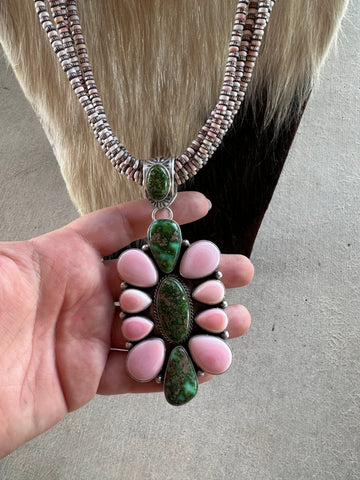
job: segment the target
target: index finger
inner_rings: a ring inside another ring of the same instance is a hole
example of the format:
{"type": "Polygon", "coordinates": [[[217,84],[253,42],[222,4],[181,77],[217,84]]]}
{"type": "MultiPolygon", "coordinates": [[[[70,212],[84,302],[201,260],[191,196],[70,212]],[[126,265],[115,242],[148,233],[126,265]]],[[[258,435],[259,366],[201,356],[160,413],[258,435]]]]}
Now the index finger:
{"type": "MultiPolygon", "coordinates": [[[[97,250],[102,257],[110,254],[128,245],[132,242],[145,237],[148,227],[152,221],[151,215],[153,208],[149,201],[145,200],[139,200],[118,205],[93,212],[76,220],[65,227],[73,230],[82,237],[97,250]]],[[[174,218],[179,224],[189,223],[199,219],[206,215],[209,209],[209,203],[205,196],[198,192],[180,192],[172,207],[174,218]]]]}

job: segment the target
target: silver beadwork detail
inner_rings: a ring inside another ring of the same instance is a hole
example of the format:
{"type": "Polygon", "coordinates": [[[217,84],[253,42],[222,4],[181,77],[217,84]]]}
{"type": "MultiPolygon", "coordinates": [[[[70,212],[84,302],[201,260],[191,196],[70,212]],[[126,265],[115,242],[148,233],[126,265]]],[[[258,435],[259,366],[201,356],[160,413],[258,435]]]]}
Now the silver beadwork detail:
{"type": "Polygon", "coordinates": [[[229,333],[226,329],[222,334],[222,338],[225,340],[229,339],[229,333]]]}
{"type": "MultiPolygon", "coordinates": [[[[243,100],[252,75],[267,23],[276,0],[239,0],[237,4],[231,37],[229,42],[228,57],[225,67],[223,84],[220,90],[218,102],[191,144],[176,160],[174,177],[177,184],[183,184],[203,167],[213,155],[231,126],[243,100]]],[[[143,161],[134,158],[112,132],[107,119],[101,98],[99,96],[79,18],[76,0],[66,2],[51,0],[42,1],[34,0],[35,9],[39,17],[40,22],[48,37],[51,45],[79,100],[85,110],[91,127],[102,148],[116,170],[139,184],[143,184],[143,161]],[[46,4],[50,7],[52,19],[47,9],[46,4]]]]}

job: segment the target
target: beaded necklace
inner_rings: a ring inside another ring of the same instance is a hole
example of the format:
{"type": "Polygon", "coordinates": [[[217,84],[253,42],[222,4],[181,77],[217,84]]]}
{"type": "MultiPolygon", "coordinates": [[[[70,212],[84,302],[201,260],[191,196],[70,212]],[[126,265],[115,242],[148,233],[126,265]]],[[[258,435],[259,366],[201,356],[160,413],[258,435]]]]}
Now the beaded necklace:
{"type": "Polygon", "coordinates": [[[148,243],[142,250],[129,249],[120,256],[118,266],[122,289],[119,303],[123,335],[128,341],[127,369],[130,376],[140,382],[152,381],[163,382],[166,400],[173,405],[182,405],[194,397],[198,388],[197,377],[205,372],[216,374],[224,373],[231,365],[231,352],[225,340],[228,338],[225,293],[219,270],[220,252],[212,242],[203,240],[190,244],[182,239],[180,227],[173,219],[170,207],[176,196],[176,187],[185,182],[203,168],[219,146],[231,126],[244,98],[259,52],[265,28],[276,0],[238,1],[229,46],[224,78],[217,104],[189,147],[176,158],[157,158],[144,161],[132,156],[111,130],[94,78],[78,13],[76,0],[34,0],[36,12],[64,71],[87,116],[94,135],[115,169],[129,179],[144,185],[147,197],[154,207],[152,218],[147,237],[148,243]],[[158,210],[167,210],[168,218],[156,219],[158,210]]]}

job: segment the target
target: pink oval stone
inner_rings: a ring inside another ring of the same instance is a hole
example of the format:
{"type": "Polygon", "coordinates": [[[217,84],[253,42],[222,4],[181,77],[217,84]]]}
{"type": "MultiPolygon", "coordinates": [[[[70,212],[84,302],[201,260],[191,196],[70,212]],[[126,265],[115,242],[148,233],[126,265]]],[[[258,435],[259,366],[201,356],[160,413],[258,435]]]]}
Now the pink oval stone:
{"type": "Polygon", "coordinates": [[[215,375],[223,373],[230,367],[232,359],[231,351],[228,345],[221,339],[208,335],[199,335],[191,338],[189,342],[189,348],[194,361],[203,371],[215,375]]]}
{"type": "Polygon", "coordinates": [[[209,241],[203,240],[194,243],[186,250],[180,264],[180,274],[185,278],[193,279],[196,278],[201,278],[209,275],[216,270],[220,262],[220,251],[216,245],[209,241]]]}
{"type": "Polygon", "coordinates": [[[219,303],[223,300],[225,292],[225,288],[222,282],[218,280],[210,280],[201,284],[195,289],[193,293],[193,297],[200,302],[211,305],[214,305],[219,303]]]}
{"type": "Polygon", "coordinates": [[[145,293],[139,290],[133,289],[128,289],[123,292],[120,297],[120,307],[124,312],[131,313],[137,313],[142,311],[149,307],[152,301],[150,297],[145,293]]]}
{"type": "Polygon", "coordinates": [[[138,341],[146,337],[150,333],[154,326],[153,322],[145,317],[138,316],[134,316],[128,318],[123,321],[121,328],[122,333],[125,339],[129,341],[138,341]]]}
{"type": "Polygon", "coordinates": [[[224,331],[227,327],[228,323],[228,318],[224,310],[219,308],[214,308],[203,311],[195,318],[195,322],[202,328],[212,333],[220,333],[224,331]]]}
{"type": "Polygon", "coordinates": [[[158,272],[153,262],[142,250],[136,249],[129,249],[121,254],[118,260],[117,266],[118,272],[122,280],[135,286],[148,288],[155,285],[158,281],[158,272]]]}
{"type": "Polygon", "coordinates": [[[143,382],[147,382],[155,378],[160,372],[164,362],[165,356],[165,343],[160,339],[151,339],[140,343],[133,347],[129,352],[126,359],[126,365],[130,376],[139,381],[143,382]]]}

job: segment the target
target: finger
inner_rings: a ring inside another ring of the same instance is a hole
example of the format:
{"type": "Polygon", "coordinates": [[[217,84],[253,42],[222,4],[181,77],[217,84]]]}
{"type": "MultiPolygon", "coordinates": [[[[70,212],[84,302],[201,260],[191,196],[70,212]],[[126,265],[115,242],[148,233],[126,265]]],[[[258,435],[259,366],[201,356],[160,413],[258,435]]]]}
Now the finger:
{"type": "MultiPolygon", "coordinates": [[[[104,395],[109,395],[131,393],[144,393],[159,392],[163,391],[163,385],[159,384],[154,381],[146,382],[138,382],[130,377],[127,372],[126,365],[126,358],[127,352],[111,351],[108,358],[103,374],[100,381],[97,393],[104,395]]],[[[211,379],[213,375],[205,374],[203,377],[199,378],[199,384],[203,383],[211,379]]]]}
{"type": "Polygon", "coordinates": [[[246,256],[242,255],[226,254],[222,254],[219,269],[223,275],[222,280],[226,288],[235,288],[244,286],[250,283],[254,275],[254,268],[252,263],[246,256]]]}
{"type": "Polygon", "coordinates": [[[247,308],[242,305],[236,304],[228,306],[225,310],[229,319],[228,328],[229,338],[235,338],[243,335],[249,330],[251,323],[251,316],[247,308]]]}
{"type": "MultiPolygon", "coordinates": [[[[97,250],[98,250],[101,256],[106,256],[124,247],[134,241],[145,237],[147,229],[151,221],[151,215],[153,208],[148,200],[139,200],[99,210],[84,216],[76,220],[65,227],[71,229],[81,236],[97,250]]],[[[197,192],[181,192],[178,196],[172,207],[174,218],[180,224],[192,222],[201,218],[207,214],[209,209],[209,203],[205,196],[197,192]]]]}
{"type": "MultiPolygon", "coordinates": [[[[229,333],[229,338],[235,338],[244,335],[250,327],[251,321],[251,317],[249,311],[243,305],[230,305],[225,310],[229,321],[227,329],[229,333]]],[[[124,337],[121,330],[122,321],[119,317],[119,309],[118,309],[114,316],[111,334],[111,346],[114,348],[124,349],[127,341],[124,337]]]]}

